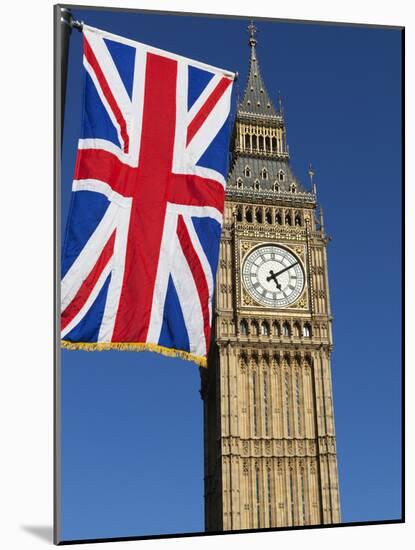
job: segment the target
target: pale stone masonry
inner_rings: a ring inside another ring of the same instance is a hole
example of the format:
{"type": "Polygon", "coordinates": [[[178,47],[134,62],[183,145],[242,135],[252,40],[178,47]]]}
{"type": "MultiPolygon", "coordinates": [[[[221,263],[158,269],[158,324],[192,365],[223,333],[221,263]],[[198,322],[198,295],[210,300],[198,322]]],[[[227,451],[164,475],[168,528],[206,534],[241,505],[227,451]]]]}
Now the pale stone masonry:
{"type": "Polygon", "coordinates": [[[220,531],[340,523],[340,511],[330,358],[332,347],[331,317],[326,250],[328,239],[324,229],[322,213],[316,218],[317,198],[310,168],[311,192],[304,189],[291,171],[283,111],[274,108],[263,83],[256,54],[255,28],[250,26],[250,70],[244,97],[238,107],[232,148],[233,156],[228,182],[216,288],[213,337],[207,369],[201,369],[204,407],[205,473],[205,527],[207,531],[220,531]],[[274,289],[261,282],[260,270],[262,264],[268,268],[273,257],[281,262],[286,279],[273,273],[265,279],[274,289]],[[251,274],[246,270],[247,259],[257,257],[251,274]]]}

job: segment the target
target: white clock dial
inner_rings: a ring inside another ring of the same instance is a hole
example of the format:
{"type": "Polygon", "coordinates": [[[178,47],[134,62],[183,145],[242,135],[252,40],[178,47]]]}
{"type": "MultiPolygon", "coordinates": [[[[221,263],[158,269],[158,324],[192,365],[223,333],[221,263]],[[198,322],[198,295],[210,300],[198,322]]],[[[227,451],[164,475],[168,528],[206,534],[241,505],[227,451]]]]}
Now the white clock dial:
{"type": "Polygon", "coordinates": [[[304,272],[300,260],[292,253],[287,249],[274,245],[259,246],[251,252],[243,263],[242,276],[245,287],[249,294],[259,303],[265,306],[277,308],[284,308],[296,301],[302,293],[304,286],[304,272]]]}

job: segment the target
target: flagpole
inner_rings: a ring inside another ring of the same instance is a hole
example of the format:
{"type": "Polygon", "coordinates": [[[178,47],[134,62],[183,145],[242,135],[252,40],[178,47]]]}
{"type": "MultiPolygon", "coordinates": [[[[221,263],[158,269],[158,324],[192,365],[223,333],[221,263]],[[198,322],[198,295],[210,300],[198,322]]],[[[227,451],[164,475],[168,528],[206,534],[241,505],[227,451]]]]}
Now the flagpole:
{"type": "MultiPolygon", "coordinates": [[[[63,138],[63,129],[65,105],[66,94],[67,72],[68,60],[69,42],[72,29],[71,23],[72,21],[72,14],[70,9],[62,7],[57,7],[60,11],[60,20],[58,27],[59,45],[57,45],[59,49],[60,67],[60,81],[61,113],[61,142],[63,138]]],[[[57,75],[58,79],[59,81],[59,76],[57,75]]]]}
{"type": "Polygon", "coordinates": [[[65,107],[67,78],[68,58],[70,37],[73,27],[82,32],[83,22],[75,21],[70,9],[56,4],[55,9],[55,78],[57,98],[60,97],[60,109],[60,119],[61,143],[63,138],[63,128],[65,107]]]}
{"type": "Polygon", "coordinates": [[[60,331],[59,321],[60,301],[60,286],[59,282],[60,266],[60,250],[61,234],[60,230],[61,172],[61,160],[63,133],[64,109],[66,90],[67,62],[69,46],[70,29],[70,11],[58,5],[54,5],[54,12],[54,238],[54,381],[54,480],[53,495],[54,505],[53,538],[55,545],[61,541],[61,493],[60,489],[61,469],[61,432],[60,428],[61,394],[61,367],[59,337],[60,331]]]}
{"type": "Polygon", "coordinates": [[[61,435],[60,431],[61,395],[60,327],[60,252],[61,234],[60,230],[61,174],[61,161],[63,134],[67,75],[69,43],[72,27],[82,31],[82,23],[73,20],[71,9],[55,4],[54,9],[54,279],[55,283],[54,288],[54,418],[54,487],[53,491],[54,509],[54,521],[53,536],[55,545],[61,541],[61,496],[60,492],[61,472],[61,435]]]}

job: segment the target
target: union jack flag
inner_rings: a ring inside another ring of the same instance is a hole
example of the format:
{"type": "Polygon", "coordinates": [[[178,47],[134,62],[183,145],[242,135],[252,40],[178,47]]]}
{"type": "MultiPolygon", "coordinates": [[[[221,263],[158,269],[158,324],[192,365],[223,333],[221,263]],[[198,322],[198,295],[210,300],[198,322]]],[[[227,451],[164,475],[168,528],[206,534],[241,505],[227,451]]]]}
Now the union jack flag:
{"type": "Polygon", "coordinates": [[[102,349],[152,349],[167,353],[178,353],[203,365],[209,348],[213,295],[224,204],[228,157],[231,92],[235,74],[84,25],[84,46],[83,63],[85,70],[84,106],[81,137],[79,141],[70,211],[63,250],[61,296],[62,301],[61,336],[64,347],[102,349]]]}

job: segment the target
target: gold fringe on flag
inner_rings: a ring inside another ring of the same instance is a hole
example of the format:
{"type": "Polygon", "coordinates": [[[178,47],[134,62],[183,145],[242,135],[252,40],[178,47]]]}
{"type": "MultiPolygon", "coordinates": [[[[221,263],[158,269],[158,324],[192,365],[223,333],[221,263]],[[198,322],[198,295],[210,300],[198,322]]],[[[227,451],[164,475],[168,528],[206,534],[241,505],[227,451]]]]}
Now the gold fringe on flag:
{"type": "Polygon", "coordinates": [[[169,357],[176,357],[196,363],[199,367],[207,367],[207,361],[206,357],[198,356],[185,351],[167,348],[153,343],[142,343],[128,342],[124,343],[110,342],[72,342],[64,340],[61,340],[61,348],[72,350],[95,351],[117,350],[126,351],[149,351],[156,352],[169,357]]]}

